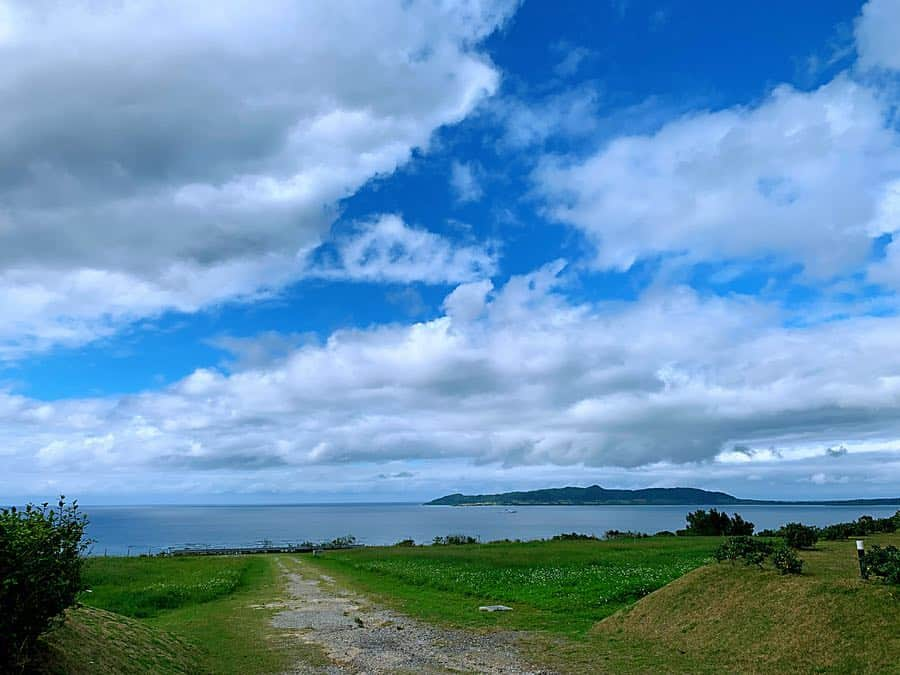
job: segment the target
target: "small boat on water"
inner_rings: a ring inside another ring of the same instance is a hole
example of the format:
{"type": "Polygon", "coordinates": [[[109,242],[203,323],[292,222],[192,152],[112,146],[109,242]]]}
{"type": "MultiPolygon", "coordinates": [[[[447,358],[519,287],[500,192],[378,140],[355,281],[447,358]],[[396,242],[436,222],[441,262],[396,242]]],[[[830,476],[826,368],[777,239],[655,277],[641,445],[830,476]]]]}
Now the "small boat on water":
{"type": "Polygon", "coordinates": [[[507,513],[517,513],[517,510],[515,509],[510,509],[509,508],[505,509],[506,514],[507,513]]]}

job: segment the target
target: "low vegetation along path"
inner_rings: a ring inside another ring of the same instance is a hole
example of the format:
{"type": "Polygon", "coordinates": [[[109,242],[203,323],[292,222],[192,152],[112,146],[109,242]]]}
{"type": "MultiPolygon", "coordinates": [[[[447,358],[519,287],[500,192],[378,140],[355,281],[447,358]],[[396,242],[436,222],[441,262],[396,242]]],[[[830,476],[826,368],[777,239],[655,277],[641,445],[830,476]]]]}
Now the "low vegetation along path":
{"type": "Polygon", "coordinates": [[[515,635],[508,632],[479,633],[435,627],[374,605],[365,599],[337,586],[332,579],[297,559],[285,559],[278,562],[288,579],[289,598],[284,609],[273,618],[274,627],[296,631],[300,639],[321,649],[331,663],[325,666],[299,663],[292,673],[434,673],[463,672],[524,674],[545,672],[524,662],[515,647],[515,635]]]}

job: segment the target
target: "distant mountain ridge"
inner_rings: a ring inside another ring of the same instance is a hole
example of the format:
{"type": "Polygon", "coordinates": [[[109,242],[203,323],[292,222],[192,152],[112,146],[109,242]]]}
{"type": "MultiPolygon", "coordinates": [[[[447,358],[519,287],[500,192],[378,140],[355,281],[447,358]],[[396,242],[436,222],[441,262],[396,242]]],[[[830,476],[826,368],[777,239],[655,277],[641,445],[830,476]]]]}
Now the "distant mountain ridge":
{"type": "Polygon", "coordinates": [[[528,505],[742,505],[766,505],[783,504],[806,505],[900,505],[900,498],[836,500],[828,501],[790,501],[741,499],[723,492],[681,487],[667,488],[649,488],[633,490],[619,489],[606,489],[596,485],[586,487],[565,487],[491,494],[467,495],[456,493],[427,502],[426,505],[474,506],[485,505],[523,506],[528,505]]]}

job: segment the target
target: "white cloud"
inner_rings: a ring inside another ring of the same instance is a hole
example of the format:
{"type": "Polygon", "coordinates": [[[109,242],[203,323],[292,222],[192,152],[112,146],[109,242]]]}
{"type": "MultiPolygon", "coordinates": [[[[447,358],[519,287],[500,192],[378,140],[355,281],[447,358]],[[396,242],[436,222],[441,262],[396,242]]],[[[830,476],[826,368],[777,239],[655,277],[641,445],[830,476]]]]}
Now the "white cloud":
{"type": "Polygon", "coordinates": [[[573,45],[565,41],[562,41],[553,46],[553,50],[562,55],[561,59],[554,67],[554,73],[561,77],[570,77],[576,74],[584,61],[595,55],[593,51],[584,47],[573,45]]]}
{"type": "Polygon", "coordinates": [[[325,252],[319,262],[308,262],[303,276],[331,279],[344,279],[366,281],[449,283],[459,283],[490,276],[496,271],[496,260],[491,252],[480,246],[465,246],[428,231],[409,227],[398,215],[382,215],[372,220],[356,224],[357,228],[352,234],[337,237],[333,242],[333,253],[325,252]]]}
{"type": "Polygon", "coordinates": [[[532,101],[511,97],[499,99],[488,104],[488,110],[505,128],[499,142],[501,146],[514,149],[519,149],[541,144],[550,139],[562,137],[571,138],[587,138],[599,128],[599,95],[593,87],[584,86],[549,95],[532,101]]]}
{"type": "MultiPolygon", "coordinates": [[[[558,293],[560,262],[493,289],[485,281],[459,287],[445,300],[446,315],[427,322],[334,332],[324,343],[265,339],[275,350],[238,348],[254,357],[230,374],[204,368],[164,390],[135,395],[44,403],[7,393],[0,395],[0,446],[7,452],[0,491],[53,478],[87,482],[84,469],[140,479],[144,471],[197,481],[207,489],[234,489],[231,474],[268,481],[325,467],[394,462],[407,469],[421,460],[518,467],[671,467],[658,474],[674,479],[685,465],[696,475],[762,473],[781,465],[804,467],[795,480],[835,465],[825,449],[845,444],[849,455],[840,459],[842,477],[865,471],[865,456],[878,456],[883,477],[900,478],[896,457],[900,434],[900,360],[895,345],[900,319],[863,317],[803,328],[782,328],[774,309],[738,299],[701,299],[688,290],[653,291],[633,305],[573,304],[558,293]],[[37,459],[41,475],[30,476],[37,459]],[[737,445],[747,450],[727,455],[737,445]]],[[[884,482],[865,489],[886,491],[884,482]]]]}
{"type": "Polygon", "coordinates": [[[877,67],[900,70],[900,47],[896,38],[900,20],[900,4],[893,0],[869,0],[865,5],[855,27],[855,36],[860,67],[865,68],[877,67]]]}
{"type": "Polygon", "coordinates": [[[464,163],[458,161],[454,161],[451,166],[451,185],[456,195],[457,201],[463,203],[479,201],[483,195],[483,190],[480,184],[479,178],[480,168],[476,162],[464,163]]]}
{"type": "Polygon", "coordinates": [[[493,289],[493,284],[488,280],[459,285],[445,299],[443,305],[447,316],[455,323],[465,323],[479,318],[485,311],[487,304],[487,296],[493,289]]]}
{"type": "Polygon", "coordinates": [[[208,3],[137,0],[89,3],[35,3],[18,0],[5,3],[0,52],[0,294],[21,300],[0,310],[1,340],[5,353],[57,343],[74,344],[108,332],[125,321],[171,309],[191,310],[221,300],[252,295],[287,282],[295,272],[296,256],[317,245],[330,224],[338,202],[374,176],[388,173],[407,160],[413,147],[426,147],[435,128],[459,121],[497,87],[498,72],[475,45],[510,15],[512,2],[252,2],[229,0],[210,13],[208,3]],[[102,288],[88,288],[102,276],[117,290],[111,302],[102,288]],[[28,310],[32,300],[43,310],[28,310]]]}
{"type": "Polygon", "coordinates": [[[537,191],[545,197],[549,216],[578,228],[596,245],[598,267],[626,269],[642,257],[676,253],[689,261],[774,255],[804,264],[810,276],[831,275],[861,266],[870,252],[872,236],[900,228],[899,223],[878,218],[884,188],[900,176],[900,154],[895,133],[885,125],[885,109],[876,92],[842,76],[813,92],[801,92],[782,84],[757,106],[696,113],[668,123],[652,135],[618,137],[587,159],[548,157],[533,175],[537,191]]]}

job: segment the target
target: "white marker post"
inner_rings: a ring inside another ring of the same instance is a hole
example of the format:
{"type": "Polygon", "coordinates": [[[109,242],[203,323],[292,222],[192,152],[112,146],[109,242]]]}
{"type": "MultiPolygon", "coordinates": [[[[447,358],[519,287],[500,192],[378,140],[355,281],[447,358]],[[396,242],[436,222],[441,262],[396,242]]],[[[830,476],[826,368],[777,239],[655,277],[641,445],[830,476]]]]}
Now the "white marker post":
{"type": "Polygon", "coordinates": [[[856,548],[857,550],[860,575],[863,580],[868,578],[866,566],[864,560],[864,541],[857,539],[856,542],[856,548]]]}

